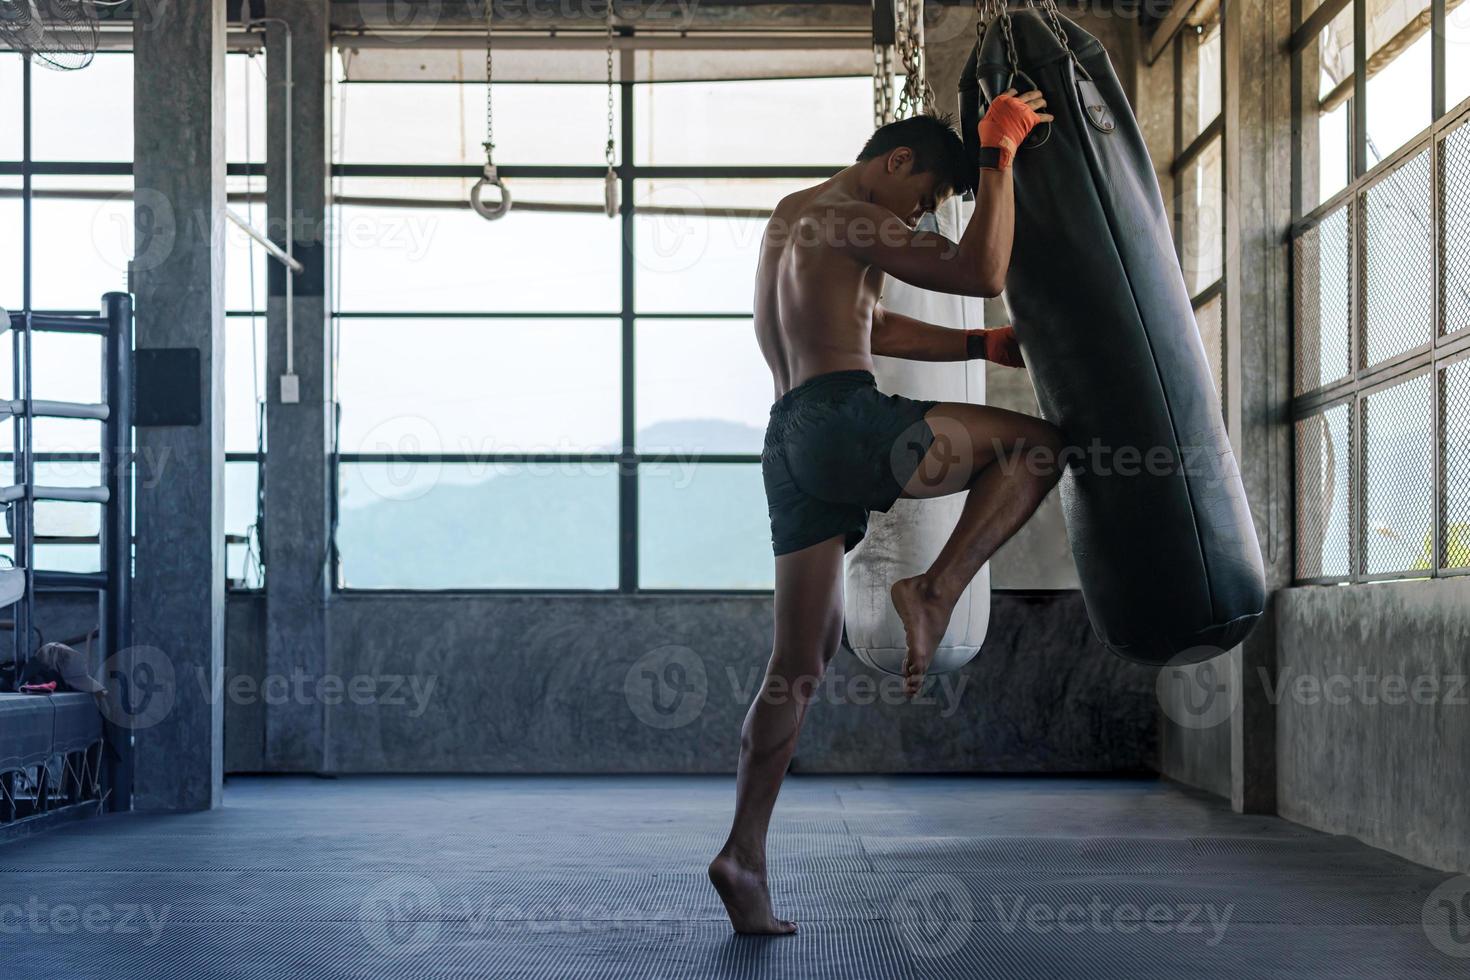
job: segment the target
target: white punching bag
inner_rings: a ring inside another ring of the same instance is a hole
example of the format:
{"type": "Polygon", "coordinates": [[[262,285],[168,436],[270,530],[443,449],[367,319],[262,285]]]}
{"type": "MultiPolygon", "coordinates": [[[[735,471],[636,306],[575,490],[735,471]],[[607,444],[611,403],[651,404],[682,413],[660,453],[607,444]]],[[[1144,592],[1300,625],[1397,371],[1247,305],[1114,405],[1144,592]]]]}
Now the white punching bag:
{"type": "MultiPolygon", "coordinates": [[[[899,499],[887,513],[872,513],[866,538],[846,556],[846,636],[851,649],[865,664],[892,674],[901,674],[906,647],[904,628],[892,604],[890,589],[894,582],[924,572],[938,554],[958,520],[966,496],[962,493],[928,500],[899,499]]],[[[985,400],[985,361],[936,363],[904,360],[874,356],[876,380],[881,391],[913,398],[982,404],[985,400]]],[[[990,613],[990,571],[987,563],[962,595],[930,667],[930,673],[953,671],[965,665],[977,654],[987,633],[990,613]]],[[[881,300],[883,308],[938,325],[960,329],[984,327],[984,300],[922,290],[889,276],[881,300]]],[[[940,233],[957,241],[974,206],[953,197],[935,215],[940,233]]]]}

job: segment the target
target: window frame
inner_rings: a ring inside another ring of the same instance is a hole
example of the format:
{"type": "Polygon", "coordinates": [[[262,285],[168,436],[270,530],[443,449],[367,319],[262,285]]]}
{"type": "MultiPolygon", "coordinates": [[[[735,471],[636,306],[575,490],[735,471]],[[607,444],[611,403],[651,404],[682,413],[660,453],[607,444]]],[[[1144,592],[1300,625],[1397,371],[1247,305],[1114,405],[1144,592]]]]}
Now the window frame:
{"type": "MultiPolygon", "coordinates": [[[[1349,407],[1348,480],[1349,507],[1348,575],[1300,576],[1301,526],[1296,519],[1300,488],[1292,481],[1294,585],[1365,583],[1393,580],[1439,578],[1470,574],[1470,568],[1446,568],[1445,528],[1447,519],[1445,370],[1470,355],[1470,330],[1446,331],[1443,285],[1448,258],[1444,243],[1445,139],[1470,123],[1470,97],[1453,107],[1446,106],[1446,1],[1430,0],[1432,124],[1378,162],[1369,166],[1367,119],[1368,62],[1366,0],[1324,0],[1307,18],[1302,18],[1303,0],[1292,0],[1294,30],[1289,44],[1292,76],[1292,110],[1297,135],[1292,144],[1292,224],[1285,243],[1292,267],[1290,304],[1293,318],[1293,378],[1288,421],[1294,433],[1298,424],[1344,404],[1349,407]],[[1430,568],[1367,573],[1366,492],[1368,465],[1364,441],[1367,397],[1427,373],[1430,379],[1434,485],[1431,491],[1430,568]],[[1425,153],[1429,154],[1431,340],[1375,363],[1367,363],[1366,211],[1369,193],[1425,153]],[[1304,208],[1305,157],[1302,137],[1312,109],[1304,100],[1304,56],[1325,28],[1351,4],[1353,12],[1353,77],[1349,113],[1349,178],[1346,186],[1313,208],[1304,208]],[[1298,266],[1298,241],[1345,209],[1348,217],[1348,373],[1335,381],[1296,391],[1302,338],[1297,320],[1298,292],[1308,273],[1298,266]]],[[[1300,448],[1292,444],[1293,474],[1298,469],[1300,448]]]]}
{"type": "Polygon", "coordinates": [[[1226,374],[1228,370],[1228,337],[1225,328],[1228,300],[1226,286],[1229,258],[1226,247],[1227,224],[1230,220],[1224,176],[1223,162],[1228,148],[1225,120],[1225,72],[1228,37],[1222,12],[1216,12],[1212,25],[1220,34],[1219,82],[1221,97],[1217,115],[1211,120],[1198,120],[1198,132],[1186,142],[1186,94],[1197,99],[1197,86],[1186,83],[1188,74],[1196,68],[1185,45],[1194,44],[1211,28],[1206,25],[1184,25],[1172,40],[1174,94],[1172,110],[1173,146],[1177,152],[1167,168],[1174,187],[1172,220],[1177,257],[1184,272],[1186,243],[1192,240],[1191,216],[1179,187],[1191,169],[1217,143],[1222,161],[1220,194],[1217,204],[1222,219],[1219,226],[1221,259],[1218,277],[1195,292],[1189,284],[1191,308],[1197,319],[1201,309],[1218,300],[1220,304],[1220,330],[1219,345],[1220,371],[1218,395],[1223,416],[1228,417],[1226,374]]]}
{"type": "MultiPolygon", "coordinates": [[[[760,452],[735,453],[638,452],[637,441],[637,322],[655,320],[719,321],[751,319],[753,312],[640,312],[636,306],[637,266],[635,222],[640,214],[635,195],[637,181],[652,179],[779,179],[826,180],[840,170],[842,165],[648,165],[634,162],[637,87],[661,83],[632,81],[626,72],[616,84],[619,103],[618,162],[613,166],[620,188],[619,216],[620,310],[567,313],[541,311],[533,314],[489,311],[425,313],[353,311],[345,313],[333,307],[332,318],[339,340],[353,319],[533,319],[538,318],[617,319],[621,334],[621,445],[617,453],[572,453],[398,454],[334,452],[331,461],[332,507],[332,577],[334,593],[349,595],[419,594],[712,596],[773,594],[773,587],[644,587],[640,581],[639,469],[676,460],[682,465],[760,465],[760,452]],[[618,469],[618,584],[608,589],[486,587],[470,586],[442,589],[352,587],[344,584],[340,554],[336,544],[340,466],[411,459],[425,462],[492,465],[523,463],[614,463],[618,469]]],[[[357,164],[345,162],[332,165],[333,177],[478,178],[480,167],[472,165],[357,164]]],[[[502,165],[499,172],[511,183],[517,178],[604,179],[606,165],[502,165]]],[[[334,81],[333,85],[375,83],[334,81]]]]}
{"type": "MultiPolygon", "coordinates": [[[[30,59],[21,58],[21,160],[0,160],[0,177],[21,177],[21,309],[15,312],[52,316],[96,316],[97,309],[36,308],[33,304],[33,226],[34,177],[53,176],[104,177],[133,177],[134,161],[35,160],[33,148],[33,72],[37,70],[30,59]]],[[[99,457],[90,453],[38,451],[32,454],[36,463],[100,463],[99,457]]],[[[227,176],[253,178],[262,181],[260,194],[264,195],[265,162],[227,163],[227,176]]],[[[100,536],[53,536],[37,537],[37,544],[100,546],[100,536]]],[[[225,452],[224,463],[255,463],[259,474],[264,474],[265,456],[263,452],[236,452],[225,452]]],[[[266,310],[227,310],[226,325],[232,320],[264,320],[266,310]]],[[[226,533],[225,548],[251,545],[250,535],[226,533]]],[[[132,57],[132,51],[98,51],[97,57],[132,57]]],[[[0,465],[14,463],[14,453],[0,451],[0,465]]],[[[232,591],[264,591],[262,583],[248,587],[230,586],[232,591]]],[[[262,51],[232,52],[228,56],[263,57],[262,51]]],[[[0,545],[13,543],[8,534],[0,534],[0,545]]]]}

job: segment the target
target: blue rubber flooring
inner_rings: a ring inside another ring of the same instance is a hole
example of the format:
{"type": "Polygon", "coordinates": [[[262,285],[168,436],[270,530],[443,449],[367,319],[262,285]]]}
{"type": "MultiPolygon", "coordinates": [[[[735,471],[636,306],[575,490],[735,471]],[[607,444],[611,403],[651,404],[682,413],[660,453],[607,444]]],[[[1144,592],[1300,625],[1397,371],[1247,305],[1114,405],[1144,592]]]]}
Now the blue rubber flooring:
{"type": "Polygon", "coordinates": [[[728,778],[683,777],[233,779],[220,811],[185,815],[124,815],[89,820],[0,847],[0,976],[22,978],[411,978],[887,978],[1470,978],[1470,878],[1426,869],[1346,838],[1321,835],[1276,818],[1238,816],[1218,801],[1150,780],[792,777],[778,806],[771,837],[772,890],[780,912],[801,924],[795,938],[734,937],[703,871],[727,831],[733,788],[728,778]]]}

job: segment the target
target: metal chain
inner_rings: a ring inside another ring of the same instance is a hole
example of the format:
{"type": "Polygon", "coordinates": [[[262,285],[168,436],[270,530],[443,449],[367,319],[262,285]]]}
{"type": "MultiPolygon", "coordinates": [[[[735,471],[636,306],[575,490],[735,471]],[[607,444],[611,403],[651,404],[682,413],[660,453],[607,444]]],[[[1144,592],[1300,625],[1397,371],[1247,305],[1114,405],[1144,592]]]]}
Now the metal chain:
{"type": "Polygon", "coordinates": [[[493,8],[493,0],[487,0],[485,11],[486,27],[485,56],[486,78],[486,100],[485,121],[486,138],[482,145],[485,149],[487,165],[493,164],[494,141],[493,136],[493,8]]]}
{"type": "Polygon", "coordinates": [[[923,112],[933,112],[934,93],[925,76],[923,12],[923,0],[899,0],[895,10],[896,20],[897,52],[905,70],[905,82],[898,101],[898,116],[904,118],[923,112]]]}
{"type": "Polygon", "coordinates": [[[992,19],[993,0],[973,0],[976,13],[976,24],[975,31],[977,48],[981,45],[986,28],[992,19]]]}
{"type": "Polygon", "coordinates": [[[495,147],[493,129],[493,0],[487,0],[485,17],[486,35],[485,47],[486,87],[486,138],[482,145],[485,149],[486,161],[481,179],[476,182],[470,193],[470,207],[482,217],[491,221],[499,220],[509,213],[512,206],[512,195],[498,174],[498,169],[493,162],[493,151],[495,147]],[[488,188],[497,188],[501,199],[495,203],[486,203],[482,197],[488,188]]]}
{"type": "Polygon", "coordinates": [[[613,0],[608,0],[606,15],[606,78],[607,140],[605,152],[606,161],[610,170],[615,164],[615,113],[614,46],[614,13],[613,0]]]}
{"type": "Polygon", "coordinates": [[[997,20],[1001,22],[1010,72],[1012,77],[1019,71],[1010,15],[1006,0],[975,0],[975,7],[977,15],[976,32],[976,46],[983,44],[986,30],[997,20]]]}
{"type": "Polygon", "coordinates": [[[1001,22],[1011,78],[1013,81],[1019,70],[1017,59],[1016,46],[1012,29],[1012,19],[1008,10],[1003,7],[999,16],[1001,22]]]}
{"type": "Polygon", "coordinates": [[[885,45],[874,45],[873,95],[874,101],[874,128],[879,128],[894,120],[893,89],[894,71],[892,57],[892,49],[885,45]]]}
{"type": "Polygon", "coordinates": [[[1047,18],[1054,33],[1061,44],[1066,55],[1074,64],[1084,77],[1090,81],[1091,77],[1079,59],[1071,48],[1068,36],[1063,27],[1059,12],[1054,0],[1040,0],[1039,4],[1034,0],[1027,0],[1032,7],[1038,7],[1047,18]]]}
{"type": "Polygon", "coordinates": [[[606,17],[606,87],[607,109],[607,139],[605,149],[607,168],[604,180],[604,212],[609,219],[616,217],[620,209],[620,187],[614,165],[616,157],[614,102],[615,91],[614,62],[615,13],[613,0],[607,0],[606,17]]]}

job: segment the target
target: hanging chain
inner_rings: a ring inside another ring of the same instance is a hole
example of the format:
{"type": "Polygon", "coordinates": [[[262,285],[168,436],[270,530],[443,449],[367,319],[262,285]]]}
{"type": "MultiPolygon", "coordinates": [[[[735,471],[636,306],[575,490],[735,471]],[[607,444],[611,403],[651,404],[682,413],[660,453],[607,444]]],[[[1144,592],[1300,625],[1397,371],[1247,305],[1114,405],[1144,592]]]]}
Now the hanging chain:
{"type": "Polygon", "coordinates": [[[933,111],[934,93],[925,76],[924,49],[923,0],[898,0],[896,7],[896,25],[897,51],[905,72],[905,83],[899,96],[897,115],[902,118],[933,111]]]}
{"type": "Polygon", "coordinates": [[[977,74],[979,67],[978,63],[979,53],[982,47],[985,32],[994,17],[994,7],[993,0],[973,0],[976,13],[975,40],[976,46],[977,74]]]}
{"type": "Polygon", "coordinates": [[[1001,24],[1010,73],[1013,79],[1019,70],[1013,33],[1011,17],[1006,0],[975,0],[975,8],[977,13],[976,40],[977,46],[983,44],[986,30],[998,20],[1001,24]]]}
{"type": "Polygon", "coordinates": [[[1002,6],[1000,17],[1011,78],[1012,82],[1019,71],[1016,48],[1013,32],[1011,14],[1002,6]]]}
{"type": "Polygon", "coordinates": [[[619,183],[615,169],[616,149],[614,104],[615,100],[614,47],[615,30],[613,0],[607,0],[606,17],[606,80],[607,136],[605,151],[607,169],[604,180],[604,210],[607,217],[615,218],[620,210],[619,183]]]}
{"type": "Polygon", "coordinates": [[[615,108],[614,49],[614,15],[613,0],[608,0],[606,15],[606,100],[607,135],[605,155],[610,171],[615,161],[615,108]]]}
{"type": "Polygon", "coordinates": [[[894,76],[893,53],[890,46],[874,44],[873,92],[874,114],[874,127],[879,128],[894,120],[893,88],[894,76]]]}
{"type": "Polygon", "coordinates": [[[1065,54],[1087,80],[1091,81],[1091,77],[1071,47],[1069,38],[1064,28],[1055,0],[1028,0],[1029,5],[1040,10],[1047,18],[1052,30],[1062,47],[1065,54]]]}
{"type": "Polygon", "coordinates": [[[486,7],[485,61],[486,75],[485,139],[482,145],[485,150],[487,166],[492,165],[494,148],[493,127],[493,0],[487,0],[486,7]]]}
{"type": "Polygon", "coordinates": [[[493,122],[493,0],[487,0],[485,18],[486,37],[485,44],[486,91],[486,134],[483,144],[486,160],[482,176],[471,189],[470,204],[474,211],[487,220],[494,221],[504,217],[510,211],[512,204],[512,195],[501,179],[493,162],[494,141],[493,122]],[[500,200],[493,204],[486,203],[483,198],[484,193],[489,188],[499,189],[500,200]]]}

